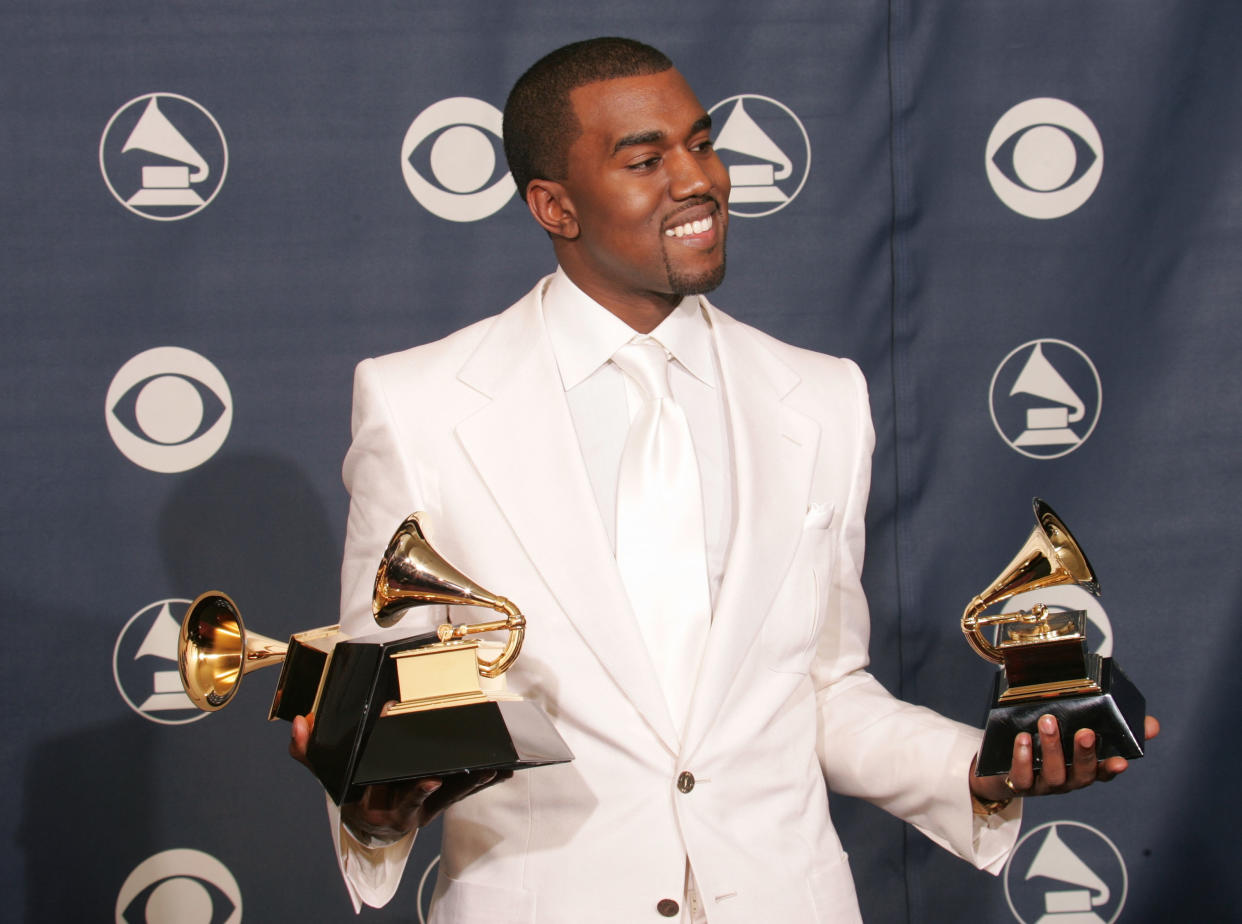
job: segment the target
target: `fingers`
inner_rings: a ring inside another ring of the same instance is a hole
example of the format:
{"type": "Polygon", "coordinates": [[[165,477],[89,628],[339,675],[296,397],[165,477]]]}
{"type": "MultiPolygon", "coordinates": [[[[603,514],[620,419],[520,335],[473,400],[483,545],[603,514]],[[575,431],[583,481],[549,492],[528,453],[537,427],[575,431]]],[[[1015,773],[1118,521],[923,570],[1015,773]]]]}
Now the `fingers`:
{"type": "Polygon", "coordinates": [[[428,823],[452,804],[501,782],[513,777],[513,770],[485,770],[477,772],[466,772],[446,778],[444,787],[433,796],[429,796],[423,804],[420,811],[420,825],[428,823]]]}
{"type": "Polygon", "coordinates": [[[1096,780],[1100,782],[1108,782],[1123,772],[1128,768],[1129,763],[1125,758],[1117,757],[1113,757],[1100,762],[1097,769],[1096,780]]]}
{"type": "Polygon", "coordinates": [[[307,752],[313,721],[313,716],[297,716],[292,720],[291,737],[289,747],[290,756],[304,765],[309,767],[307,752]]]}
{"type": "MultiPolygon", "coordinates": [[[[512,770],[500,770],[495,773],[494,778],[487,786],[506,781],[513,777],[514,771],[512,770]]],[[[487,787],[479,787],[483,789],[487,787]]]]}
{"type": "Polygon", "coordinates": [[[442,784],[440,780],[435,778],[425,778],[406,784],[378,784],[367,787],[358,801],[362,811],[379,819],[381,816],[407,814],[417,809],[433,794],[441,788],[442,784]]]}
{"type": "Polygon", "coordinates": [[[1015,795],[1025,794],[1033,788],[1035,781],[1035,773],[1033,763],[1033,752],[1032,739],[1030,733],[1022,732],[1015,737],[1010,771],[1006,778],[1009,782],[1007,785],[1015,795]]]}
{"type": "Polygon", "coordinates": [[[440,779],[426,778],[421,780],[392,784],[377,784],[366,787],[357,801],[341,805],[342,817],[353,830],[387,841],[398,840],[423,823],[422,818],[427,802],[442,786],[440,779]]]}
{"type": "Polygon", "coordinates": [[[1089,785],[1099,779],[1100,763],[1097,759],[1096,745],[1097,741],[1095,733],[1089,729],[1080,729],[1075,733],[1073,745],[1072,762],[1067,788],[1076,789],[1089,785]]]}
{"type": "MultiPolygon", "coordinates": [[[[1120,756],[1100,760],[1098,753],[1099,737],[1092,729],[1084,728],[1075,731],[1069,763],[1065,761],[1064,749],[1057,720],[1053,715],[1044,715],[1038,720],[1037,731],[1042,757],[1040,772],[1034,772],[1030,735],[1023,733],[1015,737],[1012,765],[1007,779],[1017,795],[1039,795],[1068,792],[1100,782],[1109,782],[1128,768],[1128,761],[1120,756]]],[[[1147,738],[1159,734],[1159,722],[1149,715],[1146,721],[1147,738]]]]}
{"type": "Polygon", "coordinates": [[[404,836],[412,829],[425,826],[450,805],[474,793],[512,777],[512,770],[469,772],[456,773],[442,778],[426,778],[398,783],[372,785],[365,788],[357,801],[341,805],[342,816],[353,830],[386,840],[392,841],[404,836]]]}
{"type": "Polygon", "coordinates": [[[1157,737],[1160,731],[1160,723],[1156,717],[1149,715],[1145,717],[1145,735],[1146,739],[1151,739],[1157,737]]]}
{"type": "Polygon", "coordinates": [[[452,804],[498,781],[498,771],[481,771],[474,773],[460,773],[448,778],[438,792],[428,795],[420,809],[420,826],[428,823],[452,804]]]}
{"type": "Polygon", "coordinates": [[[1067,779],[1066,767],[1058,723],[1052,715],[1045,714],[1037,721],[1042,759],[1041,773],[1044,784],[1050,789],[1059,789],[1066,785],[1067,779]]]}
{"type": "Polygon", "coordinates": [[[397,819],[397,825],[404,830],[407,826],[407,820],[417,818],[417,824],[421,827],[423,823],[422,819],[429,801],[444,789],[444,781],[438,778],[428,778],[415,781],[411,785],[392,784],[390,788],[397,791],[398,799],[391,812],[397,819]]]}

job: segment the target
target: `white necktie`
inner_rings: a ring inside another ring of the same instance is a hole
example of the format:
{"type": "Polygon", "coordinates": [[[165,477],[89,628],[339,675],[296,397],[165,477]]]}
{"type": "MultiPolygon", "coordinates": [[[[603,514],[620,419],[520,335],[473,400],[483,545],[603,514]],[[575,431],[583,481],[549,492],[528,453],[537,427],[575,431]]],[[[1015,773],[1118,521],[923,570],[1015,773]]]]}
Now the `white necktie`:
{"type": "Polygon", "coordinates": [[[616,535],[617,561],[635,613],[679,732],[684,725],[710,623],[710,603],[699,470],[686,417],[670,395],[667,352],[659,343],[648,338],[637,338],[614,353],[613,362],[637,383],[645,399],[631,423],[621,461],[617,500],[616,535]]]}

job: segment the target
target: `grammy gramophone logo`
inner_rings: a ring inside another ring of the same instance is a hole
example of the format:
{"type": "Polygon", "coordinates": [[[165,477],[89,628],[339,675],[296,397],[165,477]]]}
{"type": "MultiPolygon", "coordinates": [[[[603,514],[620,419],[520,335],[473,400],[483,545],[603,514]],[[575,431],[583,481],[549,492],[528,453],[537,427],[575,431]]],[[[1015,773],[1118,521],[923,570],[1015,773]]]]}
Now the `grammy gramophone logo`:
{"type": "Polygon", "coordinates": [[[714,125],[719,126],[715,133],[714,146],[728,170],[732,189],[729,198],[729,214],[742,217],[758,217],[771,214],[787,206],[800,192],[809,174],[811,151],[806,130],[794,112],[775,99],[753,94],[743,94],[720,101],[710,111],[714,125]]]}
{"type": "Polygon", "coordinates": [[[989,388],[989,406],[995,429],[1015,451],[1032,458],[1050,459],[1066,455],[1079,447],[1092,433],[1098,421],[1102,403],[1102,389],[1099,374],[1091,360],[1081,349],[1065,341],[1047,338],[1024,343],[1009,353],[995,371],[989,388]]]}
{"type": "Polygon", "coordinates": [[[152,722],[165,725],[185,724],[197,721],[207,715],[195,707],[182,688],[177,667],[177,636],[181,619],[190,601],[186,599],[165,599],[151,603],[132,615],[119,632],[112,652],[112,669],[117,690],[125,702],[135,713],[152,722]]]}
{"type": "Polygon", "coordinates": [[[228,147],[219,124],[208,110],[190,98],[172,93],[149,93],[126,102],[109,120],[100,141],[99,158],[104,180],[114,197],[128,210],[142,217],[159,221],[173,221],[191,216],[206,207],[220,191],[228,169],[228,147]]]}
{"type": "Polygon", "coordinates": [[[1004,871],[1005,896],[1013,917],[1024,924],[1110,924],[1118,920],[1125,905],[1128,889],[1128,875],[1124,860],[1116,845],[1098,829],[1077,821],[1061,820],[1039,825],[1020,839],[1004,871]]]}

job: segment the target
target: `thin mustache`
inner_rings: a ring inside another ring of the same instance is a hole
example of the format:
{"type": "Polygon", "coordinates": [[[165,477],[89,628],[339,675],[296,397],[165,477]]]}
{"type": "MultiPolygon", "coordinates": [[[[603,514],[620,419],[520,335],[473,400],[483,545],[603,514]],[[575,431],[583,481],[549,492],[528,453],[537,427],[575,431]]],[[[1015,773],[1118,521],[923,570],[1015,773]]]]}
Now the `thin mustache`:
{"type": "Polygon", "coordinates": [[[678,215],[686,211],[709,203],[715,206],[717,213],[722,211],[719,201],[714,196],[708,195],[704,195],[695,201],[686,203],[667,216],[663,225],[667,227],[670,221],[678,215]]]}

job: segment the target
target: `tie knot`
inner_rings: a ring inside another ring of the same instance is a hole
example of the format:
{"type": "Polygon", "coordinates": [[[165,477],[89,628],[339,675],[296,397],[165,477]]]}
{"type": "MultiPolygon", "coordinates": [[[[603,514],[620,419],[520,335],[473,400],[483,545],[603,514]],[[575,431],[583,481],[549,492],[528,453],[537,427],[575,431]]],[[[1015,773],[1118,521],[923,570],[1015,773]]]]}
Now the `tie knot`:
{"type": "Polygon", "coordinates": [[[633,340],[619,348],[614,354],[612,358],[621,370],[635,381],[647,397],[653,399],[672,397],[668,380],[668,362],[666,350],[658,341],[648,338],[633,340]]]}

